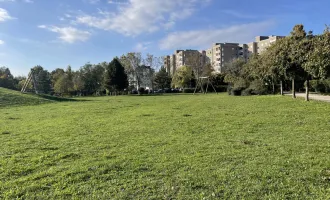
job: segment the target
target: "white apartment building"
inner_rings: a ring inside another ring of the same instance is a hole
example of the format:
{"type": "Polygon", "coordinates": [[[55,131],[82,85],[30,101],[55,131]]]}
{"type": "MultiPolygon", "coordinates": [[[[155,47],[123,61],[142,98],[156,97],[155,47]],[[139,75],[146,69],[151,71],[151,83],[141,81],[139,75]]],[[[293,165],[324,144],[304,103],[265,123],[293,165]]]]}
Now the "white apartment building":
{"type": "Polygon", "coordinates": [[[238,58],[242,58],[246,60],[248,56],[247,51],[248,53],[248,47],[246,44],[232,43],[215,43],[210,49],[206,50],[206,57],[207,55],[209,61],[217,73],[221,73],[225,63],[231,62],[233,60],[238,58]]]}
{"type": "Polygon", "coordinates": [[[215,72],[221,73],[223,68],[226,63],[230,62],[235,59],[240,58],[247,61],[252,54],[259,54],[266,50],[271,44],[284,37],[285,36],[276,36],[273,35],[269,36],[256,36],[255,41],[247,44],[231,43],[214,43],[211,48],[205,51],[189,50],[176,50],[174,54],[170,56],[166,56],[164,60],[164,65],[169,73],[173,75],[178,68],[185,65],[189,66],[194,63],[189,63],[188,57],[200,58],[201,65],[209,63],[213,66],[215,72]]]}
{"type": "Polygon", "coordinates": [[[203,65],[207,62],[206,56],[206,52],[204,51],[193,50],[189,49],[190,50],[176,50],[173,55],[164,57],[164,66],[169,74],[173,75],[176,71],[179,68],[183,66],[193,66],[197,64],[195,63],[200,63],[198,64],[203,65]]]}

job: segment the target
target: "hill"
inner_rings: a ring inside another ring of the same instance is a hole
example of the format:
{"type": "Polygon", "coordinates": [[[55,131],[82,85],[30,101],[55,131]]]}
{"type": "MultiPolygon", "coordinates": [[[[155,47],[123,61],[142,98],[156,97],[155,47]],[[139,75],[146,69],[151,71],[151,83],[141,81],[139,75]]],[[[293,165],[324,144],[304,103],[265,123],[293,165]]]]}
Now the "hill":
{"type": "Polygon", "coordinates": [[[37,105],[41,104],[54,102],[61,101],[74,101],[71,99],[69,99],[54,97],[46,95],[25,94],[24,94],[20,92],[0,87],[0,108],[11,106],[33,105],[37,105]]]}

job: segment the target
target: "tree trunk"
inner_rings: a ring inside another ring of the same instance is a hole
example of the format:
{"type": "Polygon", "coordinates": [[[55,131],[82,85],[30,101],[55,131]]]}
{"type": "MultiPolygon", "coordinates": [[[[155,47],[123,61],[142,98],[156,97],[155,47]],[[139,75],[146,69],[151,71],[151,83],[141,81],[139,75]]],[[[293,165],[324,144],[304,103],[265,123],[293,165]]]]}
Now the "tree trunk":
{"type": "Polygon", "coordinates": [[[280,81],[280,94],[283,96],[284,95],[283,90],[283,81],[280,81]]]}
{"type": "Polygon", "coordinates": [[[292,79],[292,98],[296,99],[294,98],[296,98],[295,85],[295,81],[296,80],[292,79]]]}
{"type": "Polygon", "coordinates": [[[305,100],[308,101],[309,101],[309,78],[307,78],[306,83],[306,93],[305,100]]]}
{"type": "Polygon", "coordinates": [[[275,95],[275,83],[273,81],[272,84],[273,95],[275,95]]]}

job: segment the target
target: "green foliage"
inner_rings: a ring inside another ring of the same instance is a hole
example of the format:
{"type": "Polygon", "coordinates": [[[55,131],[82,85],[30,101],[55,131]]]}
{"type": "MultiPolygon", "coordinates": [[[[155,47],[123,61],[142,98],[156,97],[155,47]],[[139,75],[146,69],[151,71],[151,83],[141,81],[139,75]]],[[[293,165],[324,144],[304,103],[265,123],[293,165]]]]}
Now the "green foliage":
{"type": "MultiPolygon", "coordinates": [[[[246,89],[243,94],[265,94],[270,93],[270,89],[275,92],[276,87],[279,83],[290,79],[295,86],[304,87],[299,83],[304,81],[308,82],[311,78],[320,79],[327,79],[330,75],[330,32],[328,26],[322,35],[313,35],[312,31],[306,33],[303,25],[300,24],[295,26],[289,36],[278,40],[274,43],[265,51],[258,55],[252,55],[246,64],[237,60],[226,64],[224,69],[225,73],[225,82],[231,84],[229,91],[230,94],[237,94],[246,89]],[[266,84],[270,86],[268,88],[264,86],[266,84]]],[[[306,83],[305,87],[307,92],[308,86],[306,83]]],[[[291,88],[292,92],[296,90],[296,88],[291,88]]],[[[305,100],[308,100],[307,95],[305,100]]]]}
{"type": "Polygon", "coordinates": [[[185,66],[181,66],[183,67],[178,68],[175,73],[172,79],[172,85],[177,88],[181,88],[190,87],[190,86],[192,82],[193,77],[193,73],[191,67],[185,66]]]}
{"type": "Polygon", "coordinates": [[[248,89],[251,91],[251,94],[260,95],[268,94],[267,93],[267,87],[266,87],[264,82],[261,80],[253,80],[249,85],[248,89]]]}
{"type": "Polygon", "coordinates": [[[226,63],[223,69],[223,71],[225,74],[224,80],[226,83],[235,84],[235,82],[240,81],[241,77],[242,76],[244,71],[243,70],[244,64],[245,66],[245,61],[242,59],[236,59],[231,62],[227,63],[226,63]]]}
{"type": "Polygon", "coordinates": [[[105,78],[104,80],[105,88],[112,92],[122,91],[123,90],[128,87],[128,78],[124,68],[121,64],[117,58],[115,58],[107,65],[105,73],[105,78]]]}
{"type": "Polygon", "coordinates": [[[330,79],[326,79],[322,80],[314,80],[310,81],[310,85],[313,91],[314,90],[315,92],[324,93],[330,93],[330,79]]]}
{"type": "Polygon", "coordinates": [[[10,89],[15,89],[15,85],[14,78],[9,69],[9,68],[4,67],[0,67],[0,87],[2,87],[10,89]]]}
{"type": "Polygon", "coordinates": [[[160,71],[156,73],[154,81],[157,88],[163,89],[168,88],[172,87],[171,86],[171,80],[172,82],[170,75],[167,73],[165,68],[163,67],[159,70],[160,71]]]}
{"type": "Polygon", "coordinates": [[[72,81],[68,75],[64,75],[62,76],[55,82],[54,89],[55,92],[61,94],[68,94],[74,90],[74,86],[72,81]]]}
{"type": "Polygon", "coordinates": [[[89,63],[86,63],[85,65],[81,67],[79,71],[80,75],[79,79],[84,83],[84,92],[85,92],[89,95],[94,94],[98,91],[102,90],[103,89],[104,77],[105,68],[104,65],[99,64],[97,65],[93,65],[89,63]]]}
{"type": "Polygon", "coordinates": [[[46,93],[44,94],[50,93],[51,89],[51,77],[50,73],[46,70],[43,69],[43,67],[38,65],[33,68],[32,69],[35,78],[36,84],[36,90],[40,93],[46,93]]]}

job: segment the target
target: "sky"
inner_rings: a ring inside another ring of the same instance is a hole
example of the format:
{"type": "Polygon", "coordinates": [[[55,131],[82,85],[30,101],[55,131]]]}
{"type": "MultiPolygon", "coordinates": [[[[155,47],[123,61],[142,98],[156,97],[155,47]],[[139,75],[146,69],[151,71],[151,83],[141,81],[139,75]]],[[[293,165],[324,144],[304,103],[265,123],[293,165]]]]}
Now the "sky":
{"type": "Polygon", "coordinates": [[[75,71],[88,62],[95,64],[104,61],[110,62],[114,57],[131,52],[151,53],[156,56],[162,56],[171,54],[177,49],[192,49],[203,50],[211,47],[212,43],[219,42],[227,42],[244,43],[253,42],[256,35],[288,35],[295,24],[304,24],[306,31],[312,30],[316,33],[321,33],[330,20],[328,16],[329,0],[279,0],[273,1],[251,0],[0,0],[0,66],[8,66],[14,75],[26,75],[33,66],[40,65],[51,72],[56,68],[65,68],[70,64],[75,71]]]}

